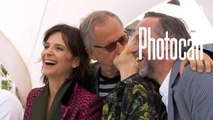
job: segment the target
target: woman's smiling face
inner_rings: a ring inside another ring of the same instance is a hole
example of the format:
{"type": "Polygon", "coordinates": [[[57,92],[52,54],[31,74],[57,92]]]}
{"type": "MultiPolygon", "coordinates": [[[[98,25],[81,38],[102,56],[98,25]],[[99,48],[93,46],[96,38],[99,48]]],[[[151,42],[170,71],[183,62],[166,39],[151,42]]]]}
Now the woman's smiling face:
{"type": "Polygon", "coordinates": [[[50,76],[57,77],[55,76],[60,77],[67,78],[71,73],[73,68],[73,64],[76,64],[74,63],[73,62],[74,58],[72,54],[71,54],[64,41],[60,32],[56,32],[49,36],[49,37],[45,43],[44,41],[44,48],[41,54],[41,55],[43,66],[42,70],[43,74],[47,76],[48,77],[52,77],[50,76]]]}

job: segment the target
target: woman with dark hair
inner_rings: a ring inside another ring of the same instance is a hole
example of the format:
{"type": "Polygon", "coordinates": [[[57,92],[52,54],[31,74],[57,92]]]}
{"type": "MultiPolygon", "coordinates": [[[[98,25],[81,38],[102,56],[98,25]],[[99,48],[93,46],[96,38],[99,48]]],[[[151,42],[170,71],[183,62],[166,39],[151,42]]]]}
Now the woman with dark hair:
{"type": "Polygon", "coordinates": [[[85,85],[87,84],[89,64],[90,60],[86,51],[78,29],[64,24],[60,24],[52,27],[46,33],[44,38],[43,43],[44,48],[41,54],[43,79],[45,86],[40,88],[36,88],[31,91],[28,96],[24,116],[24,120],[63,120],[81,120],[88,119],[86,120],[100,119],[102,110],[102,102],[100,98],[84,89],[85,85]]]}

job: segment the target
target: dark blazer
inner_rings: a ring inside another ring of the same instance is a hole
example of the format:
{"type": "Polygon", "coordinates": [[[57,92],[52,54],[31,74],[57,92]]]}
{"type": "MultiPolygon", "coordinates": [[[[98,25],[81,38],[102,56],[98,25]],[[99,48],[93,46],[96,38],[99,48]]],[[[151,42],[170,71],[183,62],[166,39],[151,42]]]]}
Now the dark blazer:
{"type": "Polygon", "coordinates": [[[99,81],[98,83],[99,79],[99,73],[100,67],[98,62],[94,62],[96,63],[92,63],[90,66],[89,73],[89,83],[87,87],[89,88],[87,88],[90,92],[94,93],[99,96],[99,81]]]}
{"type": "MultiPolygon", "coordinates": [[[[63,112],[57,119],[60,120],[97,120],[101,119],[102,106],[103,104],[100,98],[97,96],[89,92],[77,84],[76,84],[73,92],[71,96],[68,100],[68,105],[66,106],[62,104],[61,103],[61,108],[63,112]]],[[[28,119],[31,109],[32,106],[36,97],[41,93],[44,87],[40,87],[42,88],[36,88],[31,91],[28,96],[24,116],[24,120],[28,120],[28,119]]]]}
{"type": "Polygon", "coordinates": [[[211,74],[204,73],[206,72],[201,73],[195,72],[197,71],[192,71],[189,65],[186,68],[183,73],[182,77],[180,77],[179,72],[180,64],[181,60],[177,60],[172,69],[170,77],[169,86],[169,91],[168,116],[168,120],[213,120],[213,72],[211,72],[211,74]]]}

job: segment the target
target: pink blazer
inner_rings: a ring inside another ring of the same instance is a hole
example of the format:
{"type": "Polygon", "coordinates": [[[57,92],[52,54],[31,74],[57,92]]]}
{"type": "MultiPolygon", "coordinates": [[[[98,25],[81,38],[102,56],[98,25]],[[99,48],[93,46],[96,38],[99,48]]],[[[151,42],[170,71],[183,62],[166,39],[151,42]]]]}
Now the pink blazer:
{"type": "MultiPolygon", "coordinates": [[[[70,98],[67,106],[65,106],[61,104],[61,108],[63,112],[59,118],[61,120],[97,120],[101,119],[102,108],[103,104],[101,99],[97,96],[96,95],[89,92],[82,87],[77,84],[76,84],[73,92],[70,98]]],[[[36,88],[31,91],[28,95],[27,102],[24,115],[24,120],[28,120],[28,119],[31,109],[32,106],[36,97],[41,93],[44,87],[40,87],[42,88],[36,88]]]]}

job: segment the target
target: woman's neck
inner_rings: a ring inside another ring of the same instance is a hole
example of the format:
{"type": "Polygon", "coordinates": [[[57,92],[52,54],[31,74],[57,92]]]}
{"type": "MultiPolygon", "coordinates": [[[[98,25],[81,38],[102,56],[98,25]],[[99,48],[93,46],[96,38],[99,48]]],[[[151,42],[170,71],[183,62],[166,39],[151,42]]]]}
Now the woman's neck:
{"type": "Polygon", "coordinates": [[[49,88],[49,92],[48,105],[47,114],[48,114],[51,107],[51,106],[56,94],[57,94],[57,92],[63,83],[64,83],[65,79],[61,79],[53,78],[55,79],[48,78],[49,88]]]}

